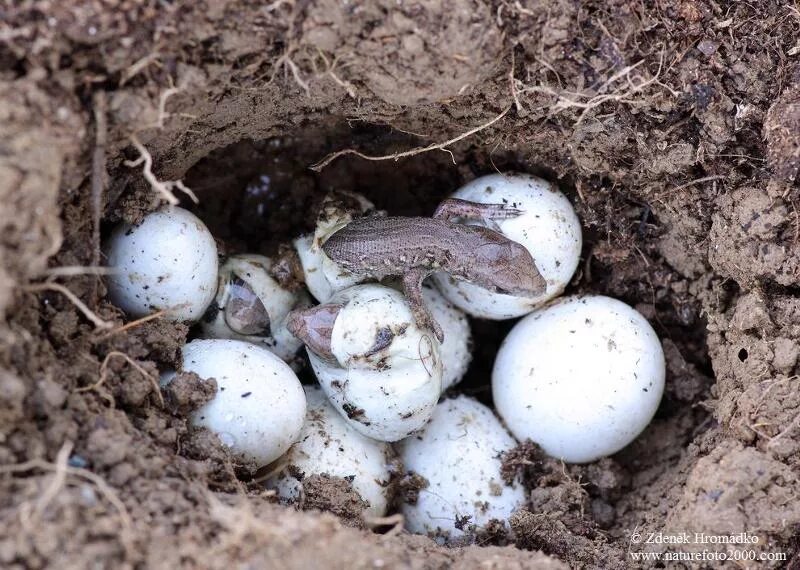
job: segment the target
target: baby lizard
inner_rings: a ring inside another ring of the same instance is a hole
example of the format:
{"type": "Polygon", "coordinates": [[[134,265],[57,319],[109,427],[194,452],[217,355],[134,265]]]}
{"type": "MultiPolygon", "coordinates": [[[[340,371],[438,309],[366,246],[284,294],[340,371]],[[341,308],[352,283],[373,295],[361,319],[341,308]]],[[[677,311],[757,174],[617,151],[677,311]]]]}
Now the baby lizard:
{"type": "MultiPolygon", "coordinates": [[[[333,261],[351,273],[378,280],[391,276],[402,276],[405,295],[418,325],[432,331],[440,342],[444,338],[438,323],[433,319],[423,301],[422,283],[432,272],[443,271],[456,278],[465,280],[495,292],[534,298],[545,291],[546,283],[528,250],[494,230],[481,226],[456,223],[455,219],[480,219],[488,221],[516,217],[523,212],[502,204],[484,204],[449,198],[441,203],[432,217],[391,217],[371,216],[355,219],[332,235],[322,246],[323,251],[333,261]]],[[[292,327],[300,338],[309,334],[319,308],[305,310],[302,320],[298,314],[292,327]]],[[[330,324],[330,309],[317,316],[325,322],[318,323],[326,329],[330,324]]]]}

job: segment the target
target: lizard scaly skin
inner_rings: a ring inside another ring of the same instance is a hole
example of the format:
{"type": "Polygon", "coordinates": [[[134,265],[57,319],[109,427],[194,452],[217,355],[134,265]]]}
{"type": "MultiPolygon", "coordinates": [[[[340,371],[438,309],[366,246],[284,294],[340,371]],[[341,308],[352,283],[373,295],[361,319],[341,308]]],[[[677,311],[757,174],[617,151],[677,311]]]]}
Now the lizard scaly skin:
{"type": "Polygon", "coordinates": [[[417,323],[423,327],[433,331],[439,340],[444,340],[441,328],[430,315],[422,299],[422,281],[435,271],[443,271],[458,279],[464,279],[495,292],[535,298],[545,291],[546,284],[527,249],[494,230],[481,226],[456,223],[450,220],[458,218],[482,218],[488,220],[515,217],[522,212],[499,204],[481,204],[452,199],[442,202],[433,218],[413,217],[385,217],[375,216],[356,219],[332,235],[321,247],[328,257],[345,269],[355,274],[377,279],[393,276],[402,276],[406,295],[417,323]]]}

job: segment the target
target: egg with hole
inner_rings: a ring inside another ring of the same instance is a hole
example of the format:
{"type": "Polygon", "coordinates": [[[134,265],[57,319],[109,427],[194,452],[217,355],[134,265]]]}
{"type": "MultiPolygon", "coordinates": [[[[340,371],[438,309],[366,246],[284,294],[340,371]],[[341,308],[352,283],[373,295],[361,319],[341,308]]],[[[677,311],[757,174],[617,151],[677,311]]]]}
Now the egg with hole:
{"type": "Polygon", "coordinates": [[[318,301],[324,303],[336,292],[364,281],[362,276],[356,275],[342,268],[328,257],[314,239],[313,235],[307,235],[296,239],[294,243],[302,269],[304,282],[312,296],[318,301]]]}
{"type": "Polygon", "coordinates": [[[506,482],[501,475],[502,453],[512,450],[517,443],[489,408],[465,395],[453,399],[445,400],[438,405],[430,421],[420,433],[406,438],[396,446],[405,469],[423,477],[428,485],[421,489],[414,504],[404,503],[401,508],[406,528],[409,532],[434,536],[447,541],[484,526],[493,519],[505,522],[511,514],[525,504],[526,492],[519,481],[506,482]]]}
{"type": "Polygon", "coordinates": [[[519,216],[495,220],[469,221],[464,223],[476,223],[498,231],[508,238],[524,246],[531,254],[539,271],[546,281],[546,291],[537,297],[529,298],[493,292],[469,282],[458,280],[445,273],[436,273],[434,278],[443,294],[460,309],[475,317],[498,320],[513,318],[525,315],[563,292],[578,266],[582,244],[582,235],[580,223],[569,200],[550,183],[540,178],[523,174],[493,174],[476,179],[462,187],[453,194],[454,198],[480,203],[503,204],[522,211],[519,216]]]}
{"type": "Polygon", "coordinates": [[[439,343],[433,335],[417,326],[404,296],[396,290],[378,284],[365,284],[351,287],[333,295],[327,303],[305,310],[293,311],[289,324],[289,329],[305,342],[311,364],[317,379],[333,405],[358,432],[381,441],[397,441],[423,426],[430,417],[441,393],[442,379],[442,363],[439,343]]]}
{"type": "Polygon", "coordinates": [[[492,374],[492,389],[496,410],[510,430],[520,440],[531,439],[550,455],[568,462],[585,463],[613,454],[629,444],[649,424],[657,409],[664,390],[665,362],[661,344],[654,330],[643,316],[625,303],[605,296],[588,295],[564,298],[529,315],[516,324],[503,342],[497,355],[492,374]]]}
{"type": "Polygon", "coordinates": [[[218,388],[215,397],[191,414],[192,425],[205,427],[214,432],[234,456],[256,467],[271,463],[285,453],[299,438],[304,422],[306,410],[306,398],[298,378],[288,365],[270,351],[254,344],[236,340],[223,339],[193,340],[183,347],[183,370],[193,372],[202,378],[215,378],[218,388]]]}
{"type": "Polygon", "coordinates": [[[364,281],[364,277],[356,275],[344,269],[329,258],[321,247],[328,238],[357,217],[374,213],[376,208],[370,201],[358,193],[346,191],[335,191],[327,194],[323,200],[313,235],[302,236],[294,241],[294,246],[298,256],[306,285],[313,297],[322,303],[326,302],[334,293],[364,281]]]}
{"type": "Polygon", "coordinates": [[[390,482],[391,476],[390,465],[395,459],[394,451],[389,444],[370,439],[355,430],[331,407],[325,394],[319,387],[305,387],[308,406],[305,423],[297,443],[292,446],[288,453],[278,460],[278,472],[265,481],[267,487],[276,489],[280,498],[294,500],[302,496],[303,479],[312,475],[323,474],[343,478],[349,481],[353,488],[368,505],[363,514],[365,518],[384,516],[392,499],[390,482]]]}
{"type": "Polygon", "coordinates": [[[219,270],[219,283],[216,296],[200,322],[201,337],[206,338],[234,339],[260,344],[287,362],[292,359],[303,344],[289,333],[286,327],[287,314],[295,307],[311,305],[306,292],[285,290],[269,273],[273,262],[265,256],[250,254],[242,254],[229,257],[219,270]]]}
{"type": "Polygon", "coordinates": [[[213,237],[201,220],[187,210],[177,207],[166,207],[148,214],[137,225],[119,224],[112,232],[104,246],[107,264],[113,271],[108,280],[108,294],[111,301],[133,317],[141,317],[160,310],[166,310],[165,318],[175,321],[194,321],[202,316],[216,295],[218,262],[216,244],[213,237]]]}

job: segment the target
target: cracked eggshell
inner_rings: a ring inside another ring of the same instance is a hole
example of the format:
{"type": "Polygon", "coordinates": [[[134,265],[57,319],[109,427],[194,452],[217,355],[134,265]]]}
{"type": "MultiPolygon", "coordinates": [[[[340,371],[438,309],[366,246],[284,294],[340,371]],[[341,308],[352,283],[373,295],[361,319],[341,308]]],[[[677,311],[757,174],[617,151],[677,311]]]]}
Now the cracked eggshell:
{"type": "Polygon", "coordinates": [[[384,517],[391,499],[389,482],[391,477],[389,465],[394,459],[394,452],[389,444],[370,439],[353,429],[330,405],[323,391],[316,387],[305,387],[308,409],[304,426],[298,441],[280,461],[284,467],[280,473],[268,479],[266,485],[277,490],[279,497],[292,500],[297,499],[302,495],[302,478],[317,474],[324,474],[349,479],[354,489],[370,506],[363,512],[365,517],[384,517]],[[293,474],[300,474],[301,479],[296,478],[293,474]]]}
{"type": "Polygon", "coordinates": [[[202,338],[213,339],[232,339],[245,341],[263,346],[285,361],[291,360],[303,344],[286,329],[286,319],[289,312],[296,307],[311,304],[308,297],[303,291],[293,292],[285,289],[268,274],[273,262],[265,256],[253,254],[242,254],[229,257],[220,268],[217,295],[201,321],[200,325],[202,338]],[[258,298],[269,317],[268,327],[262,333],[248,334],[241,334],[233,330],[226,321],[226,308],[237,287],[237,278],[245,283],[258,298]]]}
{"type": "Polygon", "coordinates": [[[379,441],[398,441],[423,426],[430,417],[441,393],[442,379],[442,364],[439,344],[433,335],[417,327],[404,296],[393,289],[375,284],[365,284],[349,288],[334,295],[328,302],[343,304],[332,329],[331,349],[336,362],[328,362],[308,350],[309,357],[316,376],[332,404],[356,431],[379,441]]]}
{"type": "Polygon", "coordinates": [[[195,373],[202,378],[214,378],[219,386],[215,397],[192,414],[192,425],[205,427],[214,432],[236,457],[260,466],[268,464],[283,455],[298,438],[303,426],[306,410],[305,394],[299,380],[286,363],[265,348],[246,342],[225,339],[194,340],[183,347],[183,369],[195,373]]]}
{"type": "MultiPolygon", "coordinates": [[[[562,293],[577,268],[582,245],[582,236],[580,223],[569,200],[550,183],[537,177],[521,174],[495,174],[479,178],[467,184],[454,193],[452,197],[482,203],[504,203],[525,212],[518,217],[495,221],[500,232],[528,249],[547,284],[546,293],[536,298],[526,298],[491,292],[471,283],[456,280],[444,273],[437,273],[434,277],[443,294],[460,309],[475,317],[498,320],[513,318],[527,314],[562,293]]],[[[493,227],[483,222],[477,222],[488,227],[493,227]]]]}
{"type": "Polygon", "coordinates": [[[308,235],[295,239],[294,244],[301,264],[306,286],[311,294],[319,303],[326,303],[334,293],[362,282],[365,277],[355,275],[341,267],[330,259],[319,245],[315,245],[315,241],[313,235],[308,235]]]}
{"type": "Polygon", "coordinates": [[[109,299],[132,317],[142,317],[159,310],[170,310],[164,317],[176,321],[190,321],[200,319],[216,294],[218,261],[215,241],[203,222],[191,213],[179,207],[167,207],[146,215],[139,225],[120,224],[112,232],[104,247],[108,266],[116,271],[108,279],[109,299]]]}
{"type": "Polygon", "coordinates": [[[463,312],[450,302],[431,284],[424,284],[423,289],[423,295],[424,301],[432,316],[442,328],[444,335],[444,340],[441,344],[440,353],[443,367],[442,392],[461,381],[467,370],[472,357],[472,338],[468,318],[463,312]]]}
{"type": "Polygon", "coordinates": [[[538,444],[551,456],[575,463],[589,462],[615,453],[631,442],[649,424],[657,409],[664,390],[665,362],[661,345],[655,332],[643,316],[625,303],[605,296],[573,296],[558,301],[528,316],[517,323],[502,344],[495,362],[492,378],[493,397],[497,411],[513,434],[520,440],[530,439],[538,444]]]}
{"type": "Polygon", "coordinates": [[[330,191],[323,200],[317,219],[314,236],[315,242],[322,244],[334,233],[345,226],[355,218],[374,212],[375,208],[374,204],[359,193],[344,190],[330,191]]]}
{"type": "Polygon", "coordinates": [[[415,472],[428,480],[428,486],[420,490],[416,504],[403,504],[402,509],[407,530],[413,533],[435,535],[446,539],[460,537],[472,526],[482,527],[492,519],[506,521],[511,514],[526,503],[526,491],[517,480],[511,485],[506,484],[501,475],[501,453],[513,449],[517,444],[489,408],[464,395],[438,404],[430,421],[421,432],[402,441],[396,446],[406,470],[415,472]]]}
{"type": "Polygon", "coordinates": [[[331,260],[323,251],[321,245],[334,233],[345,226],[356,217],[375,211],[374,204],[358,193],[346,191],[336,191],[330,193],[324,198],[317,221],[314,234],[297,238],[294,243],[302,268],[307,288],[318,302],[325,303],[335,293],[363,281],[364,277],[354,275],[331,260]]]}

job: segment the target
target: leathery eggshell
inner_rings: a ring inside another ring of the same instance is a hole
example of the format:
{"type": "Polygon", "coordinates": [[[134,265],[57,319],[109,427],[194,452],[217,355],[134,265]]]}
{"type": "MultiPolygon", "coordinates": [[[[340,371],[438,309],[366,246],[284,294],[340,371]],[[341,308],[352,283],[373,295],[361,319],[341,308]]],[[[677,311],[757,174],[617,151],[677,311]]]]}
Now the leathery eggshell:
{"type": "Polygon", "coordinates": [[[108,279],[108,292],[110,299],[132,317],[142,317],[159,310],[167,310],[164,318],[175,321],[191,321],[199,319],[210,304],[216,292],[218,263],[216,242],[206,226],[193,214],[179,207],[166,207],[150,213],[137,225],[120,224],[113,230],[104,247],[108,266],[115,271],[108,279]]]}
{"type": "Polygon", "coordinates": [[[423,287],[423,295],[424,301],[432,316],[440,325],[444,334],[444,339],[441,345],[440,353],[443,367],[442,392],[461,381],[467,370],[472,357],[472,340],[471,331],[468,319],[464,312],[459,309],[445,298],[433,284],[426,283],[423,287]]]}
{"type": "Polygon", "coordinates": [[[518,480],[508,485],[501,476],[501,453],[513,449],[516,443],[489,408],[465,395],[453,399],[445,400],[438,405],[430,421],[420,433],[409,437],[396,445],[405,469],[424,477],[429,484],[420,490],[416,504],[402,504],[406,528],[410,532],[436,536],[446,541],[463,535],[465,531],[486,525],[492,518],[504,521],[525,502],[526,492],[518,480]]]}
{"type": "Polygon", "coordinates": [[[453,194],[454,198],[483,203],[502,203],[523,211],[520,216],[496,220],[492,223],[483,221],[474,222],[497,230],[510,239],[523,245],[531,254],[547,285],[545,293],[535,298],[527,298],[492,292],[471,283],[457,280],[444,273],[437,273],[434,277],[443,294],[460,309],[475,317],[498,320],[513,318],[527,314],[562,293],[577,268],[582,244],[582,236],[580,223],[569,200],[549,182],[533,176],[521,174],[493,174],[476,179],[462,187],[453,194]]]}
{"type": "Polygon", "coordinates": [[[331,339],[331,349],[335,362],[329,362],[309,350],[309,358],[320,384],[333,405],[356,431],[379,441],[397,441],[422,427],[430,417],[441,393],[442,379],[442,366],[439,343],[431,333],[418,327],[402,294],[390,288],[375,284],[355,285],[336,294],[327,302],[343,305],[334,322],[331,339]]]}
{"type": "Polygon", "coordinates": [[[527,316],[515,325],[502,344],[495,361],[492,377],[494,403],[497,411],[513,434],[520,440],[531,439],[550,455],[568,462],[589,462],[614,453],[630,443],[650,422],[658,407],[664,388],[665,362],[661,344],[655,332],[643,316],[625,303],[605,296],[572,296],[560,300],[527,316]]]}
{"type": "Polygon", "coordinates": [[[265,256],[253,254],[241,254],[229,257],[219,269],[219,284],[216,297],[200,323],[202,338],[235,339],[253,343],[263,346],[284,360],[291,360],[303,344],[287,331],[285,318],[294,307],[310,304],[307,294],[301,291],[288,291],[268,274],[273,262],[265,256]],[[253,303],[261,303],[257,311],[250,309],[255,314],[266,312],[267,319],[265,327],[250,334],[244,334],[233,329],[229,323],[231,306],[245,286],[248,294],[252,294],[258,299],[253,303]]]}
{"type": "Polygon", "coordinates": [[[321,246],[317,245],[312,235],[307,235],[296,239],[294,245],[301,263],[305,284],[312,296],[321,303],[327,302],[334,293],[363,281],[363,277],[354,274],[342,268],[330,259],[324,252],[321,246]]]}
{"type": "Polygon", "coordinates": [[[355,430],[330,406],[324,392],[316,387],[305,387],[308,406],[305,423],[299,439],[279,461],[282,467],[281,471],[265,481],[267,487],[275,488],[281,498],[293,500],[302,496],[303,478],[319,473],[349,479],[354,490],[370,505],[363,513],[365,518],[384,516],[391,500],[389,483],[391,476],[389,464],[394,458],[394,452],[389,444],[370,439],[355,430]]]}
{"type": "Polygon", "coordinates": [[[324,252],[321,246],[334,233],[345,226],[356,217],[374,211],[374,205],[360,194],[347,191],[336,191],[328,194],[323,201],[313,235],[302,236],[293,242],[300,261],[306,285],[312,296],[321,303],[326,302],[334,293],[363,281],[363,277],[352,274],[331,260],[324,252]]]}
{"type": "Polygon", "coordinates": [[[305,394],[299,380],[286,363],[266,349],[251,343],[228,339],[194,340],[183,347],[183,369],[195,373],[202,378],[214,378],[219,386],[213,399],[192,413],[192,425],[205,427],[214,432],[236,457],[260,466],[268,464],[283,455],[298,438],[304,423],[306,408],[305,394]]]}

